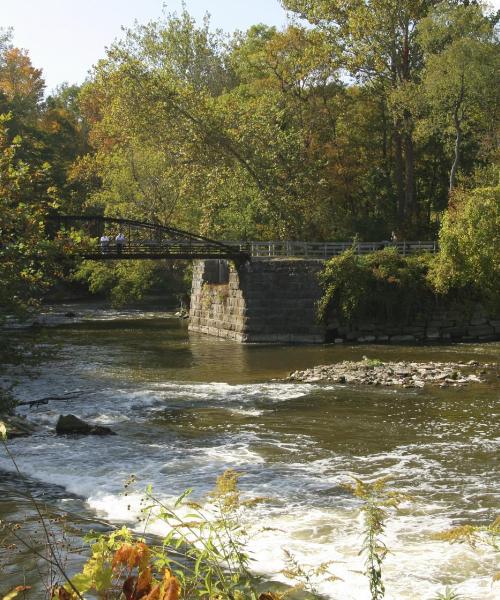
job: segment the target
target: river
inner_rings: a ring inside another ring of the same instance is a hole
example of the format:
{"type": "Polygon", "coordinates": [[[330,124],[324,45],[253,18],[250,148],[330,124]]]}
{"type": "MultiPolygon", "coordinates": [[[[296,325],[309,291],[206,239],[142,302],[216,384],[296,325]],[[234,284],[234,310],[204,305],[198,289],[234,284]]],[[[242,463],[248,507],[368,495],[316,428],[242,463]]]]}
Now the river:
{"type": "MultiPolygon", "coordinates": [[[[492,549],[435,541],[432,534],[461,523],[490,524],[499,505],[498,449],[499,445],[498,391],[491,382],[462,388],[386,389],[336,385],[283,383],[289,371],[347,359],[376,358],[383,360],[458,360],[499,361],[499,343],[419,347],[361,346],[249,346],[187,332],[187,323],[160,311],[114,310],[81,305],[76,307],[77,318],[62,317],[65,306],[49,311],[45,327],[7,332],[13,338],[44,350],[36,374],[17,374],[16,396],[26,401],[79,389],[79,396],[23,411],[41,427],[35,435],[8,442],[20,468],[47,503],[79,512],[90,522],[93,518],[135,526],[140,507],[140,492],[123,496],[123,482],[134,473],[137,491],[152,483],[156,494],[168,501],[190,486],[199,499],[213,487],[216,477],[229,467],[243,472],[240,484],[244,497],[265,496],[271,501],[246,510],[254,571],[270,580],[287,581],[280,572],[285,565],[285,548],[303,565],[314,567],[328,561],[337,580],[319,582],[319,591],[329,599],[362,600],[370,597],[359,552],[364,534],[360,506],[341,486],[354,476],[370,479],[391,475],[390,486],[413,497],[388,519],[384,540],[390,550],[383,567],[387,599],[431,599],[448,584],[469,600],[494,600],[499,584],[491,584],[496,560],[492,549]],[[57,437],[52,430],[60,413],[72,413],[84,419],[112,427],[117,437],[57,437]]],[[[1,519],[21,515],[24,503],[17,495],[13,466],[4,453],[0,457],[1,519]]]]}

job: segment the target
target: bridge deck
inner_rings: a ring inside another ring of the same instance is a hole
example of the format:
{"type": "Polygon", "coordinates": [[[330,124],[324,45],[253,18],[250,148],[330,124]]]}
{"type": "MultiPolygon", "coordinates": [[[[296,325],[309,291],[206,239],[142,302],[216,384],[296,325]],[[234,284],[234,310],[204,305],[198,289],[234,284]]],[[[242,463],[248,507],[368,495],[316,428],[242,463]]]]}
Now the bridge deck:
{"type": "Polygon", "coordinates": [[[167,242],[157,243],[144,242],[142,243],[126,243],[120,250],[115,243],[110,243],[108,248],[102,248],[97,243],[95,249],[87,249],[80,254],[85,258],[97,260],[136,259],[207,259],[213,258],[218,259],[224,258],[231,259],[246,259],[250,258],[236,247],[226,249],[201,243],[181,243],[175,242],[171,243],[167,242]]]}
{"type": "Polygon", "coordinates": [[[230,259],[240,261],[278,257],[303,258],[324,260],[338,255],[352,247],[357,254],[364,254],[388,247],[394,247],[403,255],[425,252],[435,253],[438,249],[437,243],[432,241],[372,242],[318,242],[284,241],[245,242],[237,241],[221,242],[194,233],[163,225],[121,218],[95,215],[62,215],[57,213],[46,217],[54,236],[71,235],[73,231],[84,232],[86,242],[74,250],[84,258],[96,260],[157,259],[230,259]],[[120,233],[125,236],[125,244],[120,247],[114,241],[120,233]],[[110,240],[106,246],[102,246],[100,240],[106,237],[110,240]]]}
{"type": "Polygon", "coordinates": [[[410,241],[392,242],[388,241],[370,242],[312,242],[290,241],[272,241],[268,242],[225,242],[226,245],[235,245],[243,251],[247,252],[252,258],[279,257],[294,257],[326,259],[339,255],[349,249],[354,248],[355,254],[367,254],[385,248],[396,248],[400,254],[405,255],[423,252],[436,253],[438,249],[438,243],[434,241],[410,241]]]}
{"type": "Polygon", "coordinates": [[[286,241],[256,242],[224,242],[224,246],[215,246],[201,242],[191,241],[170,241],[166,240],[158,243],[147,241],[126,243],[120,251],[113,241],[105,250],[96,243],[95,249],[91,248],[81,252],[84,258],[96,260],[137,259],[211,259],[286,258],[303,258],[324,260],[336,256],[353,247],[356,253],[361,255],[385,248],[396,248],[400,254],[405,255],[414,254],[422,252],[435,253],[438,249],[438,243],[433,241],[399,242],[359,242],[353,246],[353,242],[308,242],[286,241]]]}

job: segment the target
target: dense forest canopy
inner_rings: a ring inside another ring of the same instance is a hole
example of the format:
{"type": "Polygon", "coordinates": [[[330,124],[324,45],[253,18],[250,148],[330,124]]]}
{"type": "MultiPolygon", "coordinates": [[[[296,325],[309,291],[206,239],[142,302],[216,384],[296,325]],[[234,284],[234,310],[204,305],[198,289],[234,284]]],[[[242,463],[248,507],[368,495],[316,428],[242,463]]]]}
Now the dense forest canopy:
{"type": "Polygon", "coordinates": [[[469,189],[498,186],[498,140],[500,73],[498,17],[476,2],[404,0],[282,0],[294,17],[284,31],[261,24],[231,35],[211,29],[208,18],[198,25],[186,10],[131,29],[107,50],[83,86],[64,85],[45,98],[42,72],[33,66],[26,51],[13,47],[11,32],[4,29],[0,39],[1,226],[4,243],[3,279],[17,270],[22,272],[19,295],[58,274],[53,245],[44,242],[42,214],[48,210],[95,213],[146,220],[187,229],[221,239],[301,239],[306,240],[387,239],[394,230],[400,238],[436,238],[444,210],[469,189]],[[33,261],[30,252],[39,245],[38,259],[33,261]]]}

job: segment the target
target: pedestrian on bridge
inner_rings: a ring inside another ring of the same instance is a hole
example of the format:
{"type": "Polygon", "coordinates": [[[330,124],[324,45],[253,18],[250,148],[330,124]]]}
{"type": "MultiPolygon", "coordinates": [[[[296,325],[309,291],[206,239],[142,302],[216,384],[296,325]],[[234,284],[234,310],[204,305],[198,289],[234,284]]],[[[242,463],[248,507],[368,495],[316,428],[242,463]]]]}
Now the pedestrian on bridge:
{"type": "Polygon", "coordinates": [[[103,234],[100,239],[101,253],[105,254],[109,251],[109,247],[110,239],[106,234],[103,234]]]}
{"type": "Polygon", "coordinates": [[[122,232],[118,233],[118,234],[115,239],[117,252],[118,255],[121,255],[126,242],[126,240],[125,236],[122,232]]]}

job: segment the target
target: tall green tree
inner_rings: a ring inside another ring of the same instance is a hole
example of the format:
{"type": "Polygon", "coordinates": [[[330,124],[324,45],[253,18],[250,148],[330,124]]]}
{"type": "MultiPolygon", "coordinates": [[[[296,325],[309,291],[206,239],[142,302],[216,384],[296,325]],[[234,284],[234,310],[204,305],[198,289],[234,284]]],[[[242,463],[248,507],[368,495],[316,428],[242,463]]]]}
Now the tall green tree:
{"type": "Polygon", "coordinates": [[[425,53],[425,66],[421,88],[428,103],[428,122],[436,129],[445,143],[453,138],[453,156],[449,174],[449,190],[451,194],[456,185],[457,174],[467,140],[490,137],[493,141],[497,136],[500,108],[500,55],[494,20],[486,17],[479,5],[457,6],[450,2],[442,2],[419,26],[419,38],[425,53]]]}
{"type": "Polygon", "coordinates": [[[50,168],[48,164],[35,169],[21,158],[23,141],[19,136],[10,141],[8,132],[9,116],[1,116],[0,121],[0,279],[2,283],[0,289],[0,313],[23,310],[39,298],[53,281],[60,267],[57,266],[55,244],[48,240],[45,233],[45,217],[48,211],[56,203],[50,183],[50,168]]]}
{"type": "MultiPolygon", "coordinates": [[[[0,38],[0,277],[3,285],[0,294],[0,310],[5,311],[21,309],[40,299],[58,274],[62,276],[65,265],[59,250],[59,243],[48,238],[45,228],[46,217],[49,212],[61,206],[72,160],[85,150],[82,145],[73,153],[69,147],[75,147],[78,136],[65,120],[69,116],[43,100],[44,83],[41,70],[33,66],[27,53],[11,46],[9,33],[4,33],[0,38]]],[[[72,116],[73,122],[79,121],[77,117],[72,116]]]]}
{"type": "Polygon", "coordinates": [[[422,67],[422,53],[416,37],[417,25],[435,2],[422,0],[377,0],[365,2],[361,0],[283,0],[284,7],[298,12],[314,24],[327,30],[334,41],[335,48],[342,48],[345,66],[353,76],[373,86],[373,93],[384,97],[385,110],[391,117],[389,133],[392,142],[391,153],[392,180],[399,219],[402,225],[416,219],[419,212],[415,176],[414,114],[412,105],[413,91],[422,67]]]}

